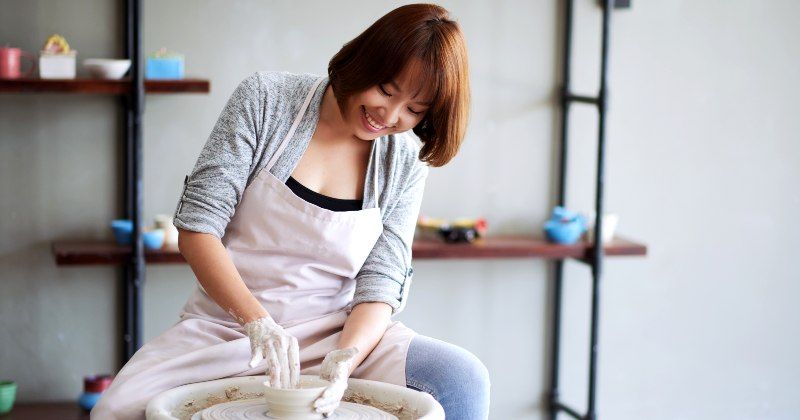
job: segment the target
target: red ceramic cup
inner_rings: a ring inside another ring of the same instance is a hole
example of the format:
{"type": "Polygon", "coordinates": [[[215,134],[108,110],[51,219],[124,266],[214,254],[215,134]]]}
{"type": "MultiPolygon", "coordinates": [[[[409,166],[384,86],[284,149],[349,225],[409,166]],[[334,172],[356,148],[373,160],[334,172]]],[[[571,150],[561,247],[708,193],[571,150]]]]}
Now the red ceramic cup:
{"type": "Polygon", "coordinates": [[[22,77],[31,77],[36,66],[36,60],[34,56],[18,48],[10,47],[0,47],[0,79],[16,79],[22,77]],[[31,64],[28,71],[22,76],[21,69],[21,58],[29,59],[31,64]]]}

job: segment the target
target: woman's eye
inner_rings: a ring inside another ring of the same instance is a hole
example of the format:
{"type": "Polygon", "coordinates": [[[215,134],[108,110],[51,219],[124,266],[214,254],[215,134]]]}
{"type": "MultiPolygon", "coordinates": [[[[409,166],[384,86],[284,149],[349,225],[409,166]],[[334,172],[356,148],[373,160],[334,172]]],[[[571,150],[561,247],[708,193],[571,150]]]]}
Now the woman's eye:
{"type": "Polygon", "coordinates": [[[418,115],[422,113],[423,112],[417,112],[410,108],[408,108],[409,111],[415,115],[418,115]]]}
{"type": "Polygon", "coordinates": [[[379,88],[383,94],[387,96],[391,96],[391,95],[387,93],[389,92],[386,92],[382,85],[379,85],[379,88]]]}

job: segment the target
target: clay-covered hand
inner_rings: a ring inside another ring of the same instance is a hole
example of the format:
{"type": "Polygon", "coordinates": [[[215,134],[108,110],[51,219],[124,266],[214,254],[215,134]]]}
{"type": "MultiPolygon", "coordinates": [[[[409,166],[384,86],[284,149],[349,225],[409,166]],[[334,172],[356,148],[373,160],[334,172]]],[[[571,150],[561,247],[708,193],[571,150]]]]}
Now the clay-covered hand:
{"type": "Polygon", "coordinates": [[[265,358],[267,362],[266,372],[268,380],[265,384],[274,388],[298,388],[300,369],[299,347],[297,338],[288,333],[269,316],[266,316],[244,324],[245,331],[250,340],[251,350],[251,359],[249,363],[251,368],[259,364],[265,358]]]}
{"type": "Polygon", "coordinates": [[[330,381],[331,383],[317,400],[313,404],[316,412],[322,413],[327,417],[331,415],[335,409],[339,406],[344,393],[348,386],[348,379],[350,375],[350,370],[354,361],[355,357],[360,351],[354,346],[344,349],[339,349],[329,352],[323,360],[320,370],[320,378],[330,381]]]}

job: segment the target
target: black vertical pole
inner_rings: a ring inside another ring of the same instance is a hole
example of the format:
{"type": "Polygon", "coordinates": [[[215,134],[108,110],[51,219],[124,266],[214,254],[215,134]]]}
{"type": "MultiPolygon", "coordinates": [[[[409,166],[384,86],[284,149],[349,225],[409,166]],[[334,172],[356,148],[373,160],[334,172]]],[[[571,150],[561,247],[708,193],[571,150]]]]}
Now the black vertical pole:
{"type": "MultiPolygon", "coordinates": [[[[564,35],[563,39],[564,45],[562,68],[560,99],[561,114],[560,147],[559,155],[560,159],[559,176],[558,205],[562,206],[566,205],[566,187],[568,143],[568,124],[569,102],[567,98],[570,91],[570,68],[573,0],[566,0],[564,11],[564,35]]],[[[555,271],[554,290],[552,298],[553,303],[551,348],[549,408],[549,416],[551,420],[555,420],[558,414],[559,386],[560,342],[560,335],[563,274],[563,260],[555,260],[555,271]]]]}
{"type": "Polygon", "coordinates": [[[132,169],[133,220],[134,227],[133,248],[131,256],[132,274],[132,331],[131,344],[134,352],[140,348],[142,332],[142,295],[145,276],[144,252],[142,239],[143,217],[143,187],[142,164],[143,156],[142,133],[142,119],[144,108],[144,90],[142,48],[142,0],[133,0],[133,42],[131,76],[131,92],[133,115],[132,157],[133,161],[132,169]]]}
{"type": "MultiPolygon", "coordinates": [[[[133,157],[134,151],[133,131],[134,119],[134,108],[132,94],[123,95],[125,115],[124,113],[125,141],[123,147],[124,177],[123,186],[125,218],[132,220],[134,216],[134,207],[133,186],[134,175],[133,171],[134,165],[133,157]]],[[[135,352],[133,341],[133,298],[134,294],[133,285],[133,273],[131,261],[127,261],[122,267],[122,304],[120,305],[122,314],[122,364],[128,361],[135,352]]],[[[134,60],[134,7],[133,0],[126,0],[124,4],[125,10],[125,57],[134,60]]]]}
{"type": "Polygon", "coordinates": [[[599,315],[599,293],[603,259],[602,232],[603,198],[605,155],[605,135],[608,106],[608,90],[607,71],[608,67],[610,18],[614,0],[604,0],[602,23],[602,43],[600,88],[598,100],[599,119],[596,184],[594,242],[593,247],[592,270],[592,296],[589,373],[588,408],[586,419],[592,420],[596,419],[596,389],[597,367],[599,315]]]}

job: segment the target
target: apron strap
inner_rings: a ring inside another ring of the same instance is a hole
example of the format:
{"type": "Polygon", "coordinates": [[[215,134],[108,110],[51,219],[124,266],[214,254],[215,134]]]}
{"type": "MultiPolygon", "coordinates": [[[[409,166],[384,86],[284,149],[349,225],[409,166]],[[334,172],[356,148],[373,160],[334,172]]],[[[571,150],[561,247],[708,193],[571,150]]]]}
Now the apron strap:
{"type": "Polygon", "coordinates": [[[375,143],[375,153],[373,157],[373,166],[374,170],[373,177],[373,185],[374,193],[373,191],[374,201],[375,207],[379,207],[378,192],[378,179],[379,181],[378,172],[378,168],[380,160],[381,153],[380,152],[380,144],[381,137],[374,139],[375,143]]]}
{"type": "Polygon", "coordinates": [[[265,169],[269,171],[280,156],[285,148],[288,144],[306,111],[308,106],[311,101],[318,86],[326,77],[322,77],[317,80],[309,91],[307,96],[292,125],[276,151],[266,166],[265,169]]]}

